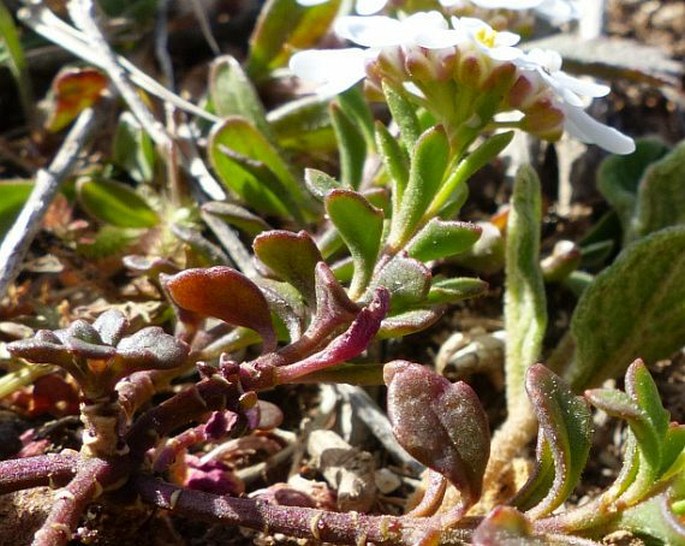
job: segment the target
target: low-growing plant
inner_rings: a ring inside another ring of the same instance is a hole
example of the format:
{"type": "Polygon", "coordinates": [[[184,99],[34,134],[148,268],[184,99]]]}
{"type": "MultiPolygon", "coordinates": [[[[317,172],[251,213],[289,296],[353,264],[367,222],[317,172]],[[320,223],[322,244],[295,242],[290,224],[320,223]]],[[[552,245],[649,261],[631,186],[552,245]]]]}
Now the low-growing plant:
{"type": "MultiPolygon", "coordinates": [[[[70,240],[80,256],[127,254],[122,261],[161,302],[160,323],[174,323],[173,335],[157,325],[136,325],[119,309],[107,309],[93,321],[73,320],[64,328],[38,330],[5,346],[18,368],[0,379],[2,395],[46,373],[66,372],[77,385],[83,431],[80,448],[0,461],[0,494],[48,485],[57,487],[50,514],[33,538],[33,545],[59,545],[86,538],[78,523],[95,499],[142,503],[188,518],[331,543],[407,545],[466,544],[596,544],[613,531],[624,530],[663,544],[685,544],[685,426],[671,421],[645,363],[668,357],[685,343],[684,287],[679,281],[685,271],[685,230],[670,204],[658,199],[663,179],[684,165],[679,147],[646,174],[637,199],[611,198],[623,225],[625,248],[593,279],[579,271],[584,249],[572,246],[540,260],[541,192],[537,173],[526,165],[518,169],[506,218],[489,242],[480,241],[482,226],[456,219],[468,197],[467,180],[502,153],[518,130],[552,142],[567,133],[621,155],[635,149],[632,139],[588,117],[580,99],[606,95],[608,87],[583,82],[561,71],[557,53],[516,49],[516,36],[475,19],[389,7],[397,17],[336,17],[339,1],[305,7],[288,0],[270,0],[261,10],[244,63],[225,55],[214,60],[202,109],[171,93],[107,48],[90,1],[71,1],[72,28],[42,5],[28,4],[21,16],[27,24],[99,68],[59,74],[60,83],[88,89],[74,115],[97,103],[106,76],[129,107],[118,118],[111,157],[83,171],[73,186],[74,199],[96,225],[89,251],[83,237],[70,240]],[[397,442],[426,469],[423,498],[403,515],[323,510],[309,498],[281,504],[267,497],[245,497],[235,473],[217,457],[192,457],[202,446],[258,436],[277,427],[284,415],[262,395],[277,387],[326,382],[387,386],[387,416],[397,442]],[[454,260],[494,271],[504,264],[505,386],[507,417],[491,437],[489,420],[474,389],[464,381],[451,382],[428,366],[403,359],[387,361],[377,349],[384,341],[427,330],[457,302],[486,293],[489,284],[479,278],[455,275],[454,260]],[[593,408],[625,423],[622,467],[612,484],[583,502],[570,502],[592,452],[593,408]],[[546,282],[562,283],[581,292],[568,332],[543,366],[547,321],[546,282]],[[295,74],[320,80],[317,96],[291,101],[267,114],[257,90],[287,65],[295,74]],[[134,85],[198,118],[175,133],[161,126],[133,89],[134,85]],[[537,445],[528,478],[510,490],[507,471],[537,433],[537,445]],[[363,47],[311,51],[334,21],[337,34],[363,47]],[[294,160],[338,153],[336,176],[294,160]],[[385,104],[391,123],[375,120],[367,96],[385,104]],[[185,194],[179,171],[187,173],[191,189],[203,197],[201,207],[185,194]],[[153,183],[162,164],[170,183],[161,188],[153,183]],[[624,390],[603,383],[624,376],[624,390]]],[[[603,192],[626,167],[627,158],[610,157],[602,168],[603,192]]],[[[4,187],[15,197],[8,218],[25,196],[23,184],[4,187]]],[[[638,151],[656,160],[660,154],[638,145],[638,151]]]]}

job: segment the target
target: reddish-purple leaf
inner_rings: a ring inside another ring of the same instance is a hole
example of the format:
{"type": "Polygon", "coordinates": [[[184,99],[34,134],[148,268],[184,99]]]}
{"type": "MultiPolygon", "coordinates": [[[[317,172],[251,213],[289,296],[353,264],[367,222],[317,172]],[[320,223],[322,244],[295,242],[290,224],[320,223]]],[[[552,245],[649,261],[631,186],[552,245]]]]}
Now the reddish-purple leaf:
{"type": "Polygon", "coordinates": [[[449,479],[463,495],[467,508],[480,497],[484,470],[489,456],[490,440],[487,418],[474,391],[464,382],[452,383],[424,366],[406,361],[393,361],[385,366],[384,379],[388,389],[387,402],[388,412],[395,436],[403,447],[420,462],[449,479]]]}
{"type": "Polygon", "coordinates": [[[267,302],[261,290],[244,275],[229,267],[223,266],[207,268],[189,269],[170,277],[166,278],[164,282],[170,296],[180,308],[205,316],[215,317],[233,325],[251,328],[259,333],[263,339],[263,351],[268,352],[276,348],[276,339],[267,302]]]}

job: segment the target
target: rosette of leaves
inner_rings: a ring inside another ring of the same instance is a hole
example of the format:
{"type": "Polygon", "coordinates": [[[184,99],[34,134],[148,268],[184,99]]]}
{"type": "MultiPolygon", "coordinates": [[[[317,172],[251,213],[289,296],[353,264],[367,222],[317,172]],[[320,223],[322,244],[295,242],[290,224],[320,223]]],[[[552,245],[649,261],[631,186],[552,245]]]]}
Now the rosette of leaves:
{"type": "Polygon", "coordinates": [[[83,320],[76,320],[65,329],[52,331],[40,330],[31,338],[10,343],[6,347],[12,355],[37,364],[52,364],[60,367],[72,375],[79,385],[85,398],[89,400],[98,400],[109,396],[120,379],[137,371],[158,369],[163,370],[173,369],[185,363],[188,353],[187,345],[168,334],[159,326],[146,327],[130,335],[125,335],[130,325],[121,311],[113,309],[102,314],[91,324],[83,320]]]}

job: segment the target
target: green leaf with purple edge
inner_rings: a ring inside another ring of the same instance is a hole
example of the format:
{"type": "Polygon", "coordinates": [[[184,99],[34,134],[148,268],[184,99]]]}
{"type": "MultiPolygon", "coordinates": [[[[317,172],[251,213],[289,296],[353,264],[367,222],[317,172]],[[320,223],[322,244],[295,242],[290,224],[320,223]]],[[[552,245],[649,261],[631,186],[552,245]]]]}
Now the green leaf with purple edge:
{"type": "Polygon", "coordinates": [[[474,391],[464,382],[451,383],[443,377],[421,365],[405,361],[393,361],[385,366],[384,379],[388,389],[387,400],[388,414],[395,436],[404,449],[420,462],[446,477],[462,494],[465,503],[464,510],[477,501],[481,493],[483,476],[489,455],[490,439],[487,418],[474,391]]]}
{"type": "Polygon", "coordinates": [[[431,326],[437,322],[443,315],[446,309],[446,305],[437,305],[430,308],[422,308],[405,311],[385,318],[382,323],[377,336],[378,339],[398,338],[418,332],[431,326]]]}
{"type": "Polygon", "coordinates": [[[273,351],[276,346],[276,336],[272,325],[270,311],[266,300],[260,289],[244,275],[229,267],[223,265],[204,269],[189,269],[164,279],[163,283],[174,303],[183,309],[205,316],[216,317],[232,325],[248,327],[258,332],[263,340],[263,352],[273,351]]]}
{"type": "Polygon", "coordinates": [[[629,363],[639,357],[650,363],[667,357],[685,345],[685,283],[681,281],[685,276],[685,226],[677,226],[658,231],[634,243],[623,251],[612,265],[602,271],[585,291],[577,304],[571,323],[571,330],[576,346],[574,361],[566,375],[575,390],[596,386],[606,379],[622,375],[629,363]]]}
{"type": "Polygon", "coordinates": [[[261,234],[254,239],[253,248],[256,255],[264,264],[283,280],[294,286],[311,306],[315,303],[315,269],[317,262],[324,261],[312,237],[305,230],[295,233],[283,230],[272,230],[261,234]]]}
{"type": "Polygon", "coordinates": [[[420,262],[414,259],[402,256],[396,256],[383,267],[374,277],[371,287],[383,286],[389,290],[391,297],[391,316],[405,310],[409,307],[425,301],[430,290],[431,274],[430,269],[420,262]]]}
{"type": "Polygon", "coordinates": [[[98,220],[110,225],[125,228],[150,228],[159,224],[160,220],[159,216],[145,200],[129,186],[119,182],[102,178],[85,178],[78,181],[76,188],[79,201],[88,214],[98,220]]]}
{"type": "Polygon", "coordinates": [[[344,189],[330,191],[325,200],[326,211],[350,251],[354,264],[354,273],[350,287],[350,297],[354,299],[360,296],[366,288],[372,276],[380,248],[384,217],[382,211],[374,207],[359,193],[344,189]]]}
{"type": "Polygon", "coordinates": [[[464,252],[472,246],[480,237],[482,230],[478,225],[466,222],[442,220],[438,218],[432,218],[411,240],[407,246],[407,250],[409,257],[425,262],[444,258],[464,252]]]}
{"type": "Polygon", "coordinates": [[[531,517],[538,518],[549,514],[566,500],[580,480],[580,476],[586,464],[591,445],[592,427],[592,417],[587,402],[581,397],[574,395],[566,382],[541,364],[535,364],[528,369],[526,376],[526,389],[539,423],[540,433],[548,444],[554,464],[554,478],[551,488],[545,498],[528,512],[531,517]]]}
{"type": "Polygon", "coordinates": [[[394,249],[402,249],[414,235],[425,212],[441,187],[449,159],[450,148],[446,133],[442,126],[436,126],[429,129],[422,134],[414,147],[411,157],[411,164],[408,182],[402,197],[398,210],[393,214],[388,242],[389,246],[394,249]]]}
{"type": "Polygon", "coordinates": [[[278,68],[286,64],[293,50],[312,48],[328,30],[340,7],[340,0],[333,0],[309,7],[300,6],[295,0],[268,0],[261,10],[254,30],[250,40],[250,48],[245,70],[252,79],[259,82],[267,77],[273,69],[278,68]]]}

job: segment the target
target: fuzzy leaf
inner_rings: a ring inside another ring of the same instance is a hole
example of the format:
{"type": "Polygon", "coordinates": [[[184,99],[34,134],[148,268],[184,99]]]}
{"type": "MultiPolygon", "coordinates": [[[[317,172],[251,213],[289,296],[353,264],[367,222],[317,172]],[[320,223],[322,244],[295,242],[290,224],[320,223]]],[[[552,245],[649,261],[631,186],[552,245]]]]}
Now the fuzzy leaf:
{"type": "Polygon", "coordinates": [[[268,0],[261,10],[253,33],[250,39],[250,50],[246,65],[246,71],[252,79],[259,81],[265,78],[274,69],[286,64],[292,51],[312,47],[328,30],[340,7],[340,0],[333,0],[309,7],[302,6],[294,0],[268,0]]]}
{"type": "Polygon", "coordinates": [[[333,152],[336,148],[337,144],[328,109],[329,101],[314,95],[291,101],[280,107],[269,112],[267,118],[280,146],[285,149],[305,152],[309,154],[333,152]]]}
{"type": "Polygon", "coordinates": [[[398,210],[393,214],[388,244],[395,249],[401,249],[415,233],[424,214],[441,186],[449,157],[449,143],[444,129],[440,126],[436,126],[423,133],[416,143],[412,155],[409,179],[398,210]]]}
{"type": "Polygon", "coordinates": [[[408,182],[409,172],[409,155],[405,149],[401,147],[399,142],[381,122],[376,122],[376,145],[386,170],[391,180],[393,209],[397,211],[408,182]]]}
{"type": "Polygon", "coordinates": [[[685,525],[682,520],[674,514],[670,506],[671,500],[668,493],[662,493],[657,495],[623,511],[620,518],[620,526],[641,536],[647,535],[657,540],[657,544],[674,545],[685,544],[685,525]]]}
{"type": "Polygon", "coordinates": [[[666,227],[685,223],[685,189],[682,184],[685,179],[685,141],[683,141],[665,156],[648,167],[639,185],[635,213],[631,223],[630,240],[637,239],[666,227]]]}
{"type": "Polygon", "coordinates": [[[209,79],[209,92],[212,103],[217,114],[222,117],[226,117],[238,115],[245,118],[265,136],[271,141],[273,137],[271,128],[266,118],[265,110],[254,86],[243,70],[239,62],[232,55],[224,55],[215,59],[211,65],[209,79]]]}
{"type": "Polygon", "coordinates": [[[215,126],[211,132],[208,145],[208,152],[211,163],[225,185],[239,196],[247,203],[263,213],[296,218],[302,214],[299,208],[308,208],[311,204],[304,188],[291,172],[289,166],[265,136],[245,118],[232,116],[215,126]],[[257,166],[261,165],[263,169],[250,169],[250,160],[257,166]],[[266,172],[272,173],[276,180],[270,180],[266,172]],[[289,210],[290,202],[296,206],[295,210],[289,210]],[[261,180],[257,175],[261,173],[265,175],[261,180]]]}
{"type": "Polygon", "coordinates": [[[4,239],[5,234],[10,228],[16,219],[32,191],[33,183],[29,181],[17,180],[0,181],[0,240],[4,239]]]}
{"type": "Polygon", "coordinates": [[[229,267],[217,266],[205,269],[189,269],[164,279],[164,284],[171,298],[181,308],[205,316],[216,317],[232,325],[248,327],[258,332],[263,339],[263,352],[275,350],[276,339],[267,302],[260,289],[244,275],[229,267]]]}
{"type": "Polygon", "coordinates": [[[89,214],[95,218],[110,225],[125,228],[147,228],[156,226],[159,222],[159,218],[157,214],[143,198],[127,185],[111,180],[99,178],[80,179],[77,184],[77,194],[80,202],[89,214]]]}
{"type": "Polygon", "coordinates": [[[525,516],[511,506],[498,506],[486,516],[474,531],[472,542],[473,546],[545,546],[551,544],[541,538],[532,537],[532,526],[525,516]]]}
{"type": "Polygon", "coordinates": [[[382,211],[374,207],[360,194],[350,190],[340,189],[329,192],[325,200],[326,211],[350,251],[354,264],[354,275],[350,287],[350,291],[352,299],[359,297],[366,287],[372,275],[380,247],[383,228],[383,215],[382,211]]]}
{"type": "Polygon", "coordinates": [[[446,309],[446,306],[434,306],[427,309],[414,309],[407,311],[401,312],[385,318],[382,323],[377,337],[380,339],[397,338],[409,335],[423,330],[435,324],[443,315],[446,309]]]}
{"type": "Polygon", "coordinates": [[[472,246],[479,239],[482,229],[475,224],[456,221],[445,221],[438,218],[433,218],[412,238],[407,247],[408,255],[422,262],[426,262],[452,256],[463,252],[472,246]]]}
{"type": "Polygon", "coordinates": [[[354,86],[338,95],[337,102],[342,111],[351,122],[356,126],[363,137],[367,148],[372,151],[375,145],[374,130],[374,117],[368,102],[359,86],[354,86]]]}
{"type": "Polygon", "coordinates": [[[597,187],[609,203],[618,213],[624,232],[624,237],[629,233],[636,206],[638,186],[643,175],[648,166],[663,157],[668,151],[668,146],[656,139],[646,139],[637,141],[635,153],[627,155],[617,155],[611,156],[604,160],[600,166],[597,175],[597,187]]]}
{"type": "Polygon", "coordinates": [[[180,366],[185,362],[189,351],[189,347],[163,331],[161,327],[153,326],[142,329],[130,336],[123,338],[117,345],[116,349],[117,355],[124,361],[123,371],[127,374],[137,370],[170,369],[180,366]]]}
{"type": "Polygon", "coordinates": [[[420,123],[416,113],[416,109],[415,105],[406,99],[402,94],[398,92],[384,82],[382,84],[386,102],[394,120],[400,128],[400,139],[406,150],[411,153],[420,138],[421,132],[420,123]]]}
{"type": "Polygon", "coordinates": [[[154,143],[150,137],[142,128],[139,122],[128,110],[121,114],[114,137],[112,156],[113,162],[126,171],[130,177],[138,183],[151,182],[153,178],[156,159],[154,143]]]}
{"type": "Polygon", "coordinates": [[[507,405],[510,414],[520,410],[527,405],[524,398],[524,377],[527,368],[537,361],[541,351],[547,320],[545,291],[539,257],[541,214],[540,182],[534,170],[529,167],[521,167],[516,177],[508,220],[506,244],[505,327],[507,334],[506,354],[505,358],[507,405]]]}
{"type": "Polygon", "coordinates": [[[388,389],[387,400],[388,414],[395,436],[404,449],[420,462],[446,477],[462,494],[466,509],[479,498],[482,486],[482,478],[489,455],[490,439],[487,418],[476,395],[465,382],[451,383],[443,377],[423,366],[405,361],[394,361],[385,366],[384,379],[388,389]]]}
{"type": "Polygon", "coordinates": [[[425,301],[430,288],[431,276],[430,270],[423,264],[414,259],[401,256],[397,256],[385,265],[375,277],[372,286],[384,286],[391,294],[391,314],[394,315],[412,305],[425,301]]]}
{"type": "Polygon", "coordinates": [[[303,296],[308,303],[314,304],[316,298],[315,293],[315,268],[317,263],[323,260],[315,243],[309,234],[303,230],[298,233],[281,230],[271,230],[256,237],[253,246],[256,255],[262,262],[284,280],[294,286],[303,296]]]}
{"type": "Polygon", "coordinates": [[[366,158],[367,148],[363,135],[358,127],[355,123],[343,110],[337,103],[331,103],[330,109],[331,119],[338,143],[338,147],[340,159],[340,177],[343,187],[353,189],[357,189],[360,185],[363,172],[364,163],[366,158]]]}
{"type": "Polygon", "coordinates": [[[545,498],[527,513],[535,519],[549,514],[566,500],[579,481],[581,473],[585,466],[591,445],[592,419],[588,405],[582,397],[574,396],[569,387],[562,379],[539,363],[530,367],[526,375],[526,389],[539,423],[541,440],[548,444],[554,464],[554,478],[551,488],[545,498]]]}
{"type": "Polygon", "coordinates": [[[314,169],[309,168],[305,170],[305,182],[310,192],[318,198],[323,200],[330,191],[342,188],[342,184],[336,179],[324,172],[314,169]]]}
{"type": "Polygon", "coordinates": [[[612,265],[601,272],[580,298],[572,319],[571,329],[576,345],[575,362],[567,375],[575,390],[595,386],[608,378],[621,375],[629,363],[640,357],[649,363],[666,357],[685,345],[685,285],[682,281],[685,276],[685,226],[664,229],[648,236],[625,249],[612,265]]]}

